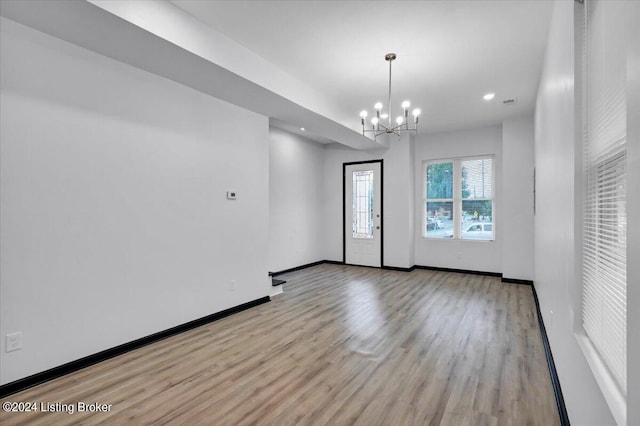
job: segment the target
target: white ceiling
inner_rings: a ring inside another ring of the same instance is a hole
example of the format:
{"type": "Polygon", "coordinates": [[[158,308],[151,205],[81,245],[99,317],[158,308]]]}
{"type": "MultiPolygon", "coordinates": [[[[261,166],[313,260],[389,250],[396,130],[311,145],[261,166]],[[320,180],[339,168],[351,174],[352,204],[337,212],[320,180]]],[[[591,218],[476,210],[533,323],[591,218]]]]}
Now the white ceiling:
{"type": "Polygon", "coordinates": [[[440,131],[501,123],[504,118],[532,113],[541,70],[553,2],[541,0],[369,1],[245,1],[173,0],[175,5],[279,67],[295,78],[315,87],[343,106],[344,116],[339,120],[349,127],[358,128],[360,111],[367,108],[371,114],[375,101],[387,102],[388,64],[384,59],[385,53],[394,52],[399,58],[393,62],[392,103],[395,116],[403,99],[410,99],[413,105],[422,108],[421,131],[440,131]],[[481,97],[488,92],[496,92],[496,98],[490,103],[481,97]],[[503,106],[502,99],[517,98],[516,105],[503,106]]]}

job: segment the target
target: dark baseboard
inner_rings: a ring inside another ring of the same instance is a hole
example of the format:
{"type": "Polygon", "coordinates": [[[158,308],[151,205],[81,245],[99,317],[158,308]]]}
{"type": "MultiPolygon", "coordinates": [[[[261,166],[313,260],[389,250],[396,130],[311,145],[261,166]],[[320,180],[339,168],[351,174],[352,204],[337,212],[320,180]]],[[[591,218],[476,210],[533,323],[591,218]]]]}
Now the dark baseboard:
{"type": "MultiPolygon", "coordinates": [[[[460,269],[456,269],[419,265],[414,265],[407,268],[403,267],[387,266],[382,266],[381,268],[371,267],[372,268],[397,271],[410,272],[416,269],[431,270],[439,271],[490,276],[502,278],[502,273],[494,272],[480,271],[460,269]]],[[[341,261],[323,260],[275,272],[269,272],[270,276],[274,277],[281,274],[292,272],[323,264],[330,264],[352,266],[368,267],[370,266],[356,265],[349,264],[341,261]]],[[[512,282],[522,284],[532,284],[532,282],[523,280],[507,279],[503,278],[503,282],[512,282]]]]}
{"type": "Polygon", "coordinates": [[[0,386],[0,399],[8,396],[65,375],[142,347],[161,340],[184,332],[220,319],[270,301],[270,296],[266,296],[186,323],[185,323],[100,352],[79,359],[21,379],[0,386]]]}
{"type": "Polygon", "coordinates": [[[272,286],[279,286],[286,283],[286,281],[285,280],[275,279],[277,278],[272,278],[272,286]]]}
{"type": "Polygon", "coordinates": [[[528,280],[518,279],[508,278],[502,277],[502,282],[515,284],[528,285],[533,286],[533,282],[532,280],[528,280]]]}
{"type": "Polygon", "coordinates": [[[270,272],[269,275],[273,277],[279,275],[286,273],[292,272],[311,267],[319,265],[324,263],[328,263],[330,261],[322,260],[295,267],[287,269],[274,272],[270,272]]]}
{"type": "Polygon", "coordinates": [[[406,272],[410,272],[417,268],[416,267],[415,265],[407,268],[403,267],[387,266],[382,266],[382,269],[386,270],[399,271],[406,272]]]}
{"type": "Polygon", "coordinates": [[[537,314],[541,336],[543,343],[545,354],[553,388],[561,424],[563,426],[569,426],[570,424],[566,407],[563,396],[559,379],[550,346],[543,319],[541,312],[536,290],[534,285],[531,286],[534,298],[537,314]]]}
{"type": "Polygon", "coordinates": [[[468,274],[480,275],[498,277],[502,277],[502,273],[494,272],[478,271],[472,270],[456,269],[437,267],[419,265],[414,266],[415,269],[436,270],[434,271],[450,272],[468,274]]]}
{"type": "Polygon", "coordinates": [[[362,265],[346,263],[341,263],[341,265],[350,266],[361,268],[380,269],[385,269],[385,267],[384,266],[380,267],[376,266],[362,265]]]}

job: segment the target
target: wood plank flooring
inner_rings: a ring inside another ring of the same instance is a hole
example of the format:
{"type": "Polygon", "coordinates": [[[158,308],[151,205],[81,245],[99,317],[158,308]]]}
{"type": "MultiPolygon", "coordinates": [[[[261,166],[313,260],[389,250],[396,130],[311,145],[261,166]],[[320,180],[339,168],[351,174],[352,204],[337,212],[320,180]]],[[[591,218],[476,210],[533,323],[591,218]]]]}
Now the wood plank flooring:
{"type": "Polygon", "coordinates": [[[167,339],[9,397],[2,400],[72,404],[75,413],[0,413],[1,425],[108,424],[168,424],[211,425],[288,424],[427,425],[557,425],[559,421],[530,286],[500,283],[500,278],[422,270],[403,272],[325,264],[279,276],[287,281],[283,293],[270,302],[185,333],[167,339]],[[77,412],[77,402],[113,404],[107,413],[77,412]]]}

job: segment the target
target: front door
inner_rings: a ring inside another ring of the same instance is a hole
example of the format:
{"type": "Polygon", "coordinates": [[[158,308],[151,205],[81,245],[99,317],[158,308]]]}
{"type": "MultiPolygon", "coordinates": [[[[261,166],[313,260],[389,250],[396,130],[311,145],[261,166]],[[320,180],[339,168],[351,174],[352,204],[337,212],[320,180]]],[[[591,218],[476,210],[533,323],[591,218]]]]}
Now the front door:
{"type": "Polygon", "coordinates": [[[344,253],[345,263],[349,264],[378,267],[382,267],[382,160],[360,163],[344,163],[344,170],[344,253]]]}

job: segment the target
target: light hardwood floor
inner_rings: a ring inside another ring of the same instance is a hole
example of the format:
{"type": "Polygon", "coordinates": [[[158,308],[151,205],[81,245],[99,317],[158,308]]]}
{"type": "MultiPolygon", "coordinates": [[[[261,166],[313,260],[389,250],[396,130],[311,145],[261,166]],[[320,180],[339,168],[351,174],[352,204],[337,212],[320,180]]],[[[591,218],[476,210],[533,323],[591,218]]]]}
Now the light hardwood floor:
{"type": "Polygon", "coordinates": [[[559,421],[530,286],[505,284],[495,277],[417,270],[410,273],[326,264],[283,275],[285,292],[270,302],[126,354],[9,397],[3,400],[75,404],[79,401],[113,404],[109,413],[0,413],[0,423],[6,426],[20,424],[178,424],[233,425],[256,424],[463,425],[557,425],[559,421]]]}

